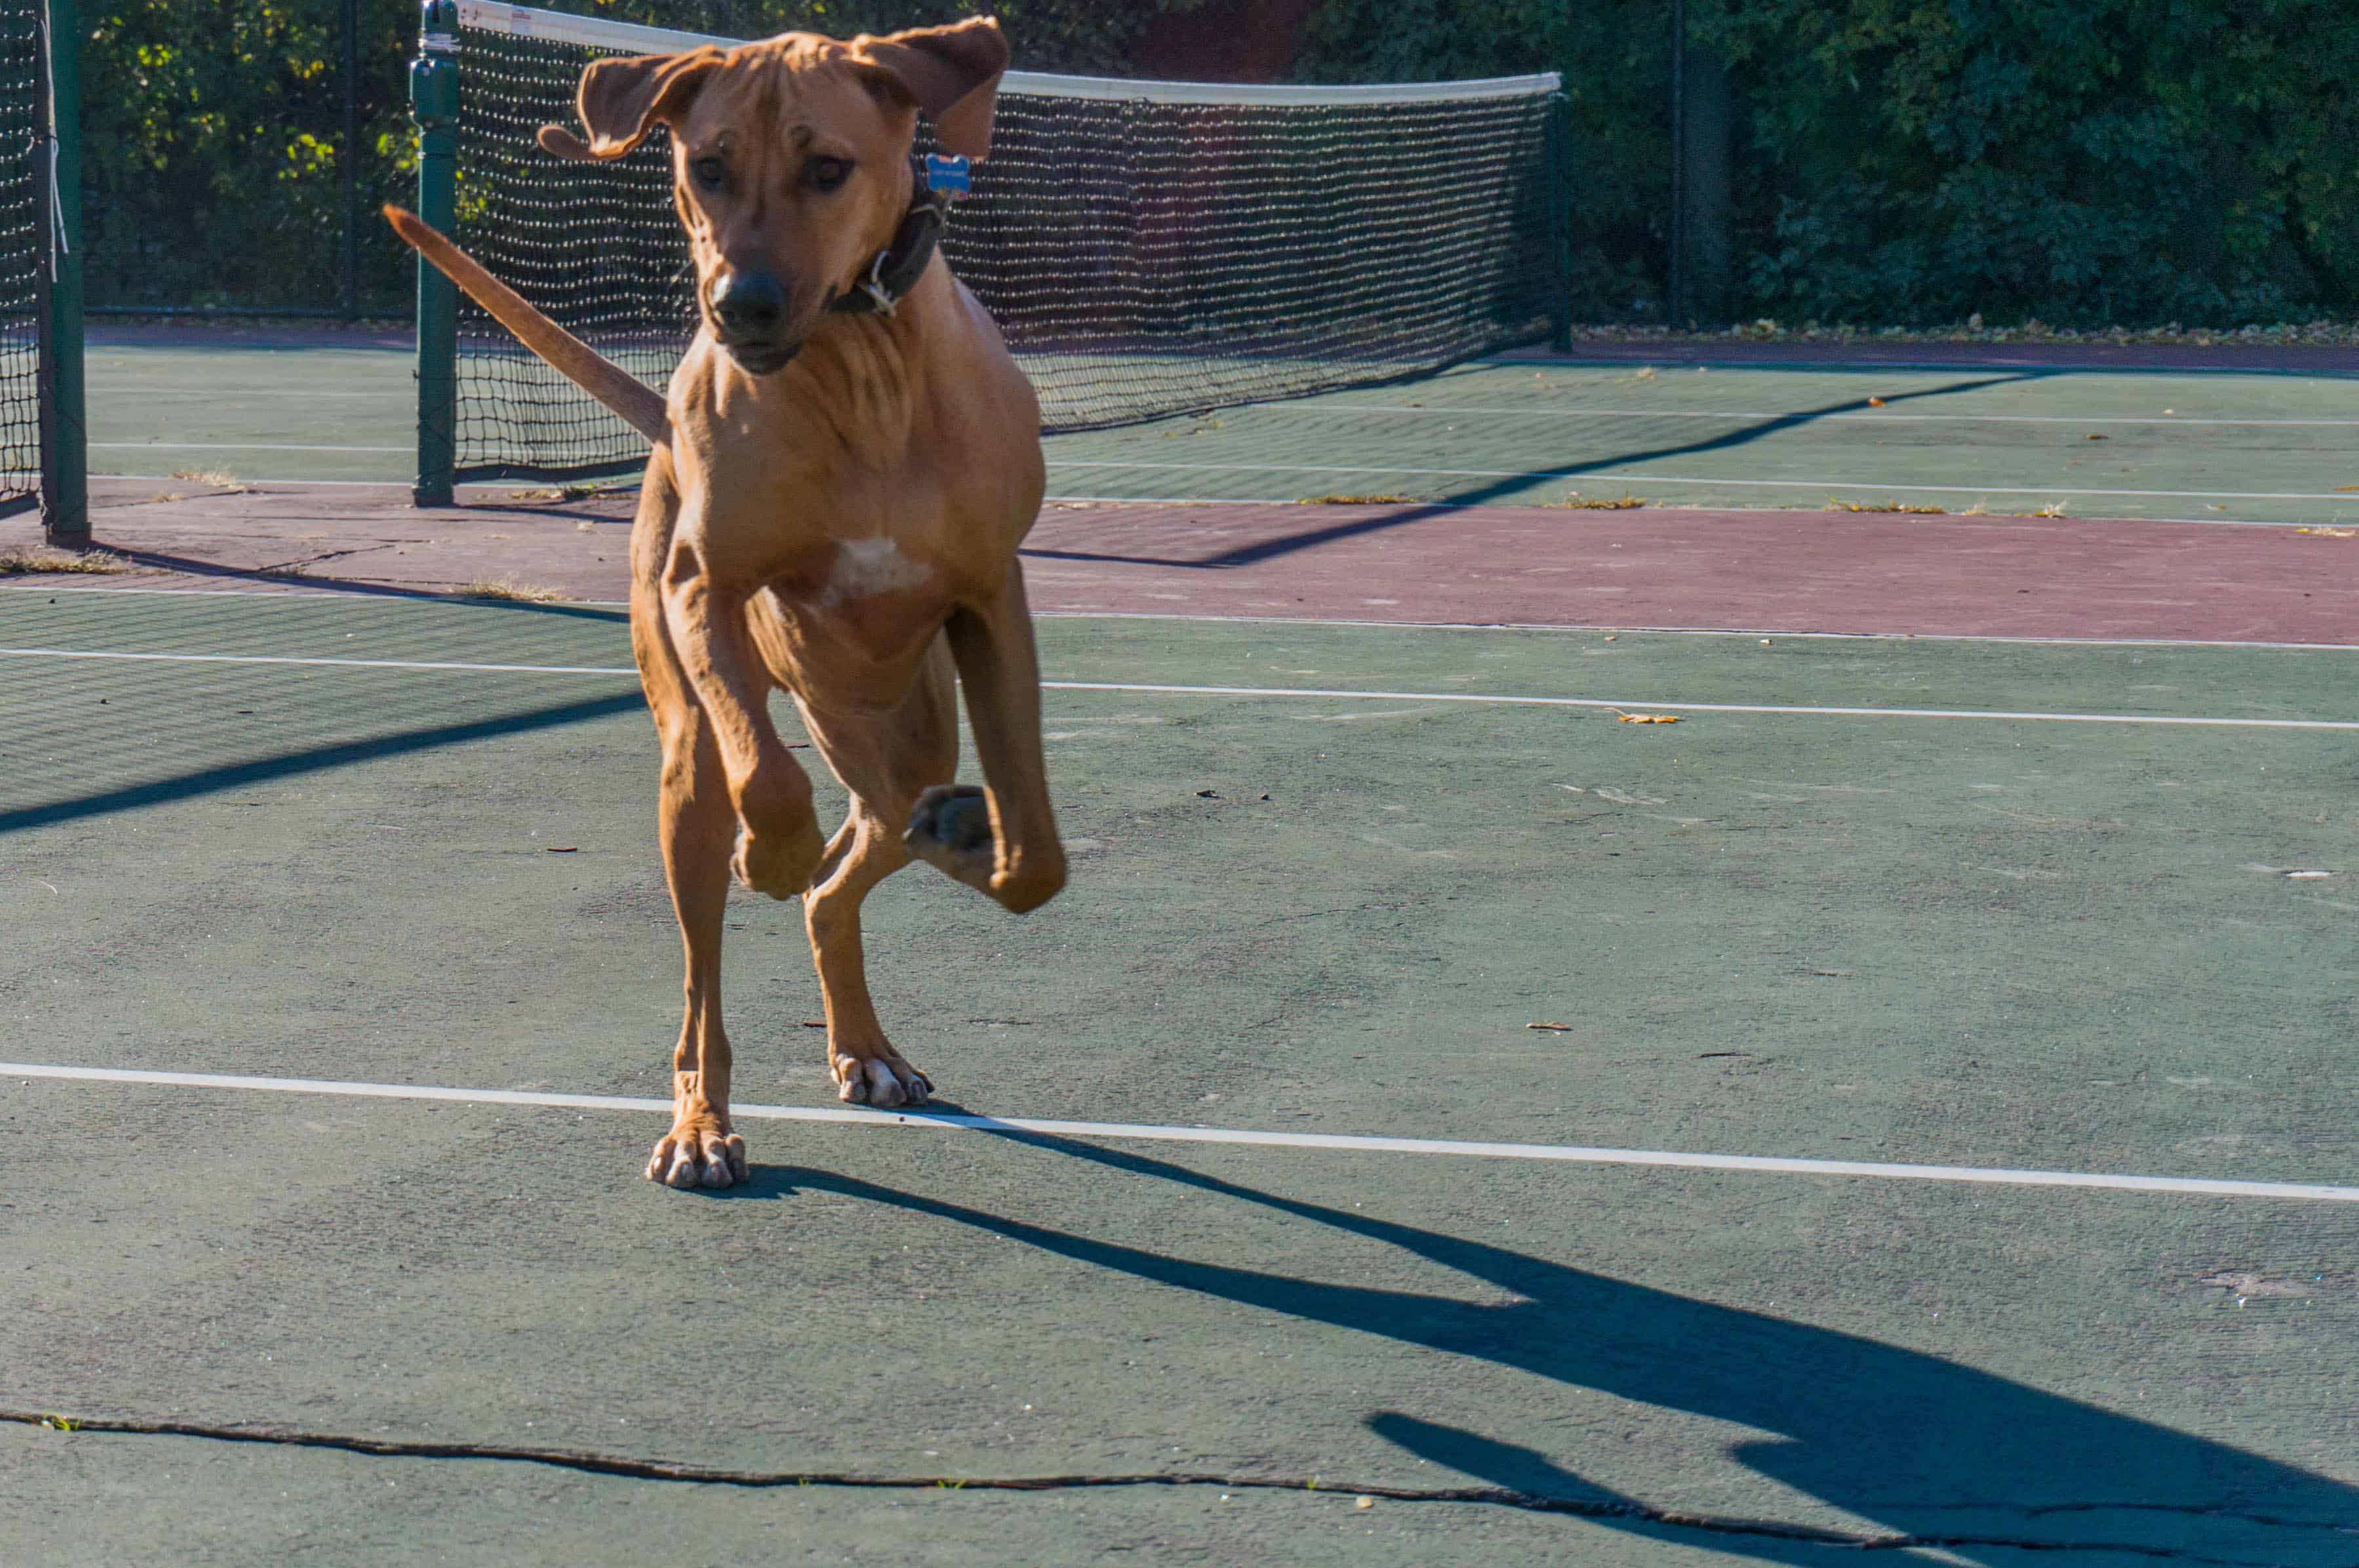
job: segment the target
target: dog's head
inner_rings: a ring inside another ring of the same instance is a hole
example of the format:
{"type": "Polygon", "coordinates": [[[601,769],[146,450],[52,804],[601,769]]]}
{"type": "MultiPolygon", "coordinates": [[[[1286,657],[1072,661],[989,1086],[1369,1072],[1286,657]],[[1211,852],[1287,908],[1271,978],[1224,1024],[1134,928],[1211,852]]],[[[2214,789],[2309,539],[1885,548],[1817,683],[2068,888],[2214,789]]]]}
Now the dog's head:
{"type": "Polygon", "coordinates": [[[909,158],[918,110],[929,114],[944,150],[979,159],[988,152],[999,79],[1009,55],[995,20],[978,19],[843,42],[801,32],[739,47],[599,60],[583,71],[576,103],[588,141],[555,125],[541,128],[540,146],[561,158],[603,160],[624,157],[658,123],[671,133],[677,207],[693,245],[701,313],[717,340],[744,370],[766,376],[791,361],[830,305],[855,285],[893,237],[912,196],[909,158]]]}

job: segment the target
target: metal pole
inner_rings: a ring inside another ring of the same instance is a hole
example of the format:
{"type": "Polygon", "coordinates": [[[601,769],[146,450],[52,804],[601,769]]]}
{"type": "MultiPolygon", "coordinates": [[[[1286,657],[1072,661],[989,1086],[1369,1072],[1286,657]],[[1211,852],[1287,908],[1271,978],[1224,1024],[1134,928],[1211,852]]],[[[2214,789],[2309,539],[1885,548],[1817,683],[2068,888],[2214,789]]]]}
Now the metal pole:
{"type": "MultiPolygon", "coordinates": [[[[452,505],[456,409],[456,299],[454,285],[421,256],[417,259],[418,478],[412,491],[414,506],[440,506],[452,505]]],[[[419,212],[424,222],[448,234],[454,227],[456,129],[459,98],[457,0],[423,0],[419,52],[410,69],[411,108],[419,134],[419,212]]]]}
{"type": "Polygon", "coordinates": [[[1685,75],[1686,29],[1684,0],[1673,0],[1670,49],[1671,169],[1667,299],[1667,323],[1676,330],[1686,322],[1685,238],[1686,222],[1685,180],[1686,149],[1685,75]]]}
{"type": "Polygon", "coordinates": [[[340,150],[343,208],[341,299],[342,313],[346,321],[355,320],[359,313],[359,220],[358,168],[360,159],[358,97],[359,52],[358,38],[358,0],[342,0],[341,16],[342,51],[342,134],[340,150]]]}
{"type": "Polygon", "coordinates": [[[1551,204],[1552,264],[1556,270],[1555,327],[1550,344],[1560,352],[1571,352],[1572,319],[1571,180],[1571,119],[1569,97],[1560,93],[1549,100],[1548,129],[1551,172],[1549,198],[1551,204]]]}
{"type": "Polygon", "coordinates": [[[71,548],[86,547],[90,542],[84,379],[81,111],[79,0],[49,0],[46,9],[46,88],[49,138],[48,205],[49,219],[49,277],[41,328],[43,398],[41,503],[45,531],[50,541],[71,548]]]}

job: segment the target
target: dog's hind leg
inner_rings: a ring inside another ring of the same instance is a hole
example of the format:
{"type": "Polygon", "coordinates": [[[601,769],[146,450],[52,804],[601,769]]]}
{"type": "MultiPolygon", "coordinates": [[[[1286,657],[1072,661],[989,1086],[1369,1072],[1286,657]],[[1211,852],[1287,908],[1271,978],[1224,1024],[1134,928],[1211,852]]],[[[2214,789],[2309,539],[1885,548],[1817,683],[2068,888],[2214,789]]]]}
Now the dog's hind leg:
{"type": "Polygon", "coordinates": [[[1011,910],[1024,913],[1046,902],[1063,887],[1067,868],[1048,789],[1042,746],[1038,663],[1020,565],[1010,561],[998,596],[984,604],[962,606],[946,625],[988,789],[962,784],[930,787],[917,800],[903,837],[912,852],[962,883],[977,887],[1011,910]]]}
{"type": "Polygon", "coordinates": [[[954,697],[947,652],[939,641],[927,654],[915,691],[891,713],[851,716],[802,708],[809,731],[853,796],[851,813],[828,847],[805,902],[807,926],[825,1003],[829,1062],[842,1099],[881,1107],[922,1103],[933,1090],[929,1079],[892,1048],[877,1018],[865,977],[860,907],[870,889],[913,858],[896,830],[925,788],[952,776],[957,754],[954,697]]]}

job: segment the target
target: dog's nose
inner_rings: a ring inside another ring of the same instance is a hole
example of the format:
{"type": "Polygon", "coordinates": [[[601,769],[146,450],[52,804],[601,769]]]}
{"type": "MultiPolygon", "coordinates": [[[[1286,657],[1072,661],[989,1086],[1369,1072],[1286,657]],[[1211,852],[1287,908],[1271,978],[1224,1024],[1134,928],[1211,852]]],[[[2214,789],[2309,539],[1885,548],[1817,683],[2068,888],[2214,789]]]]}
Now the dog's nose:
{"type": "Polygon", "coordinates": [[[717,280],[711,290],[710,301],[715,319],[723,330],[731,336],[763,337],[776,328],[786,309],[786,291],[777,278],[766,271],[736,271],[717,280]]]}

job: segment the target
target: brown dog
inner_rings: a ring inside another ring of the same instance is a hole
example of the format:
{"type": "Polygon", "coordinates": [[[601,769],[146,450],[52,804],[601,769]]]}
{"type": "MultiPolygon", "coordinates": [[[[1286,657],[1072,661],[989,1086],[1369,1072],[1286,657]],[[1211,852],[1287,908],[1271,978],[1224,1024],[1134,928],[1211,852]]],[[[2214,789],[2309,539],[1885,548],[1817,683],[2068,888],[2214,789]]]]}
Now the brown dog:
{"type": "Polygon", "coordinates": [[[910,152],[920,107],[950,152],[984,157],[1007,48],[990,20],[841,41],[799,32],[735,48],[597,61],[582,74],[577,104],[589,141],[546,126],[541,145],[562,157],[620,158],[659,122],[672,135],[677,208],[692,243],[702,324],[664,400],[554,324],[410,214],[388,209],[397,230],[542,356],[654,441],[632,536],[634,648],[663,746],[658,836],[686,951],[686,1015],[674,1055],[675,1117],[645,1171],[668,1185],[725,1187],[746,1177],[745,1149],[728,1115],[731,1057],[719,1002],[723,909],[730,873],[772,898],[801,895],[827,1013],[829,1060],[842,1098],[882,1107],[923,1102],[932,1084],[886,1041],[866,985],[858,911],[868,890],[916,855],[1019,913],[1055,896],[1066,876],[1041,760],[1038,670],[1016,547],[1034,521],[1045,487],[1036,399],[987,315],[931,249],[910,152]],[[847,821],[822,842],[807,779],[778,736],[766,707],[774,685],[792,695],[814,742],[852,795],[847,821]],[[963,688],[987,789],[951,784],[959,752],[952,669],[963,688]]]}

